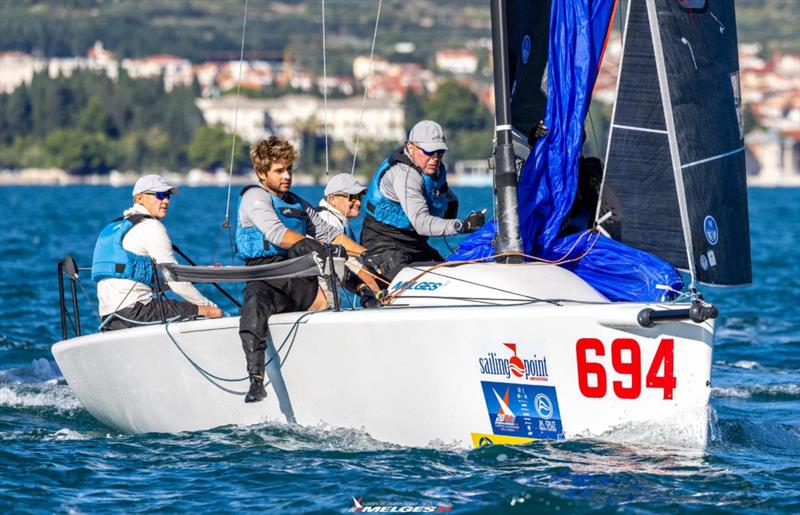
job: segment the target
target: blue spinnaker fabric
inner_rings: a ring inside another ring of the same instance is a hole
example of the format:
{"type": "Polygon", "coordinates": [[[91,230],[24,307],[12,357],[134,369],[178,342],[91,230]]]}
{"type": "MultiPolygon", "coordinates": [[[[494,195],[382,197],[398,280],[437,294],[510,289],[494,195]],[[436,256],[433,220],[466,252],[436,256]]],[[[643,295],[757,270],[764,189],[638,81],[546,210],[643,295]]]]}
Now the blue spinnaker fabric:
{"type": "MultiPolygon", "coordinates": [[[[663,300],[670,295],[658,285],[667,285],[679,291],[682,287],[680,275],[672,265],[654,256],[599,235],[580,235],[559,236],[558,232],[573,203],[577,187],[577,169],[582,145],[584,124],[600,62],[614,6],[614,0],[558,0],[551,3],[548,67],[548,100],[545,123],[549,130],[547,136],[536,143],[523,167],[518,187],[520,230],[526,254],[553,261],[580,258],[564,265],[612,300],[629,301],[648,301],[663,300]]],[[[464,242],[448,260],[466,260],[489,256],[495,253],[492,242],[496,224],[489,223],[464,242]]]]}

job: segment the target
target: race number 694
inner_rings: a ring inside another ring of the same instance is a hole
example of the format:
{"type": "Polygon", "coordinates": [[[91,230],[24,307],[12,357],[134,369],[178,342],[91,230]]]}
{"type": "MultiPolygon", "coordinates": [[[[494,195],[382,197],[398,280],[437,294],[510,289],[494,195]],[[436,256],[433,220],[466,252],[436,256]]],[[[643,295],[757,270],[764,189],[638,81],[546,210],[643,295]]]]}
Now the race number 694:
{"type": "MultiPolygon", "coordinates": [[[[642,388],[662,389],[664,401],[673,399],[673,391],[676,386],[676,379],[674,375],[674,340],[667,338],[661,340],[652,361],[649,365],[643,385],[642,377],[641,349],[637,341],[630,338],[617,338],[610,344],[611,365],[615,376],[610,385],[614,395],[621,399],[637,399],[641,394],[642,388]]],[[[609,390],[609,375],[604,365],[596,360],[606,355],[606,347],[601,340],[594,338],[581,338],[576,345],[577,366],[579,389],[586,398],[604,398],[609,390]]]]}

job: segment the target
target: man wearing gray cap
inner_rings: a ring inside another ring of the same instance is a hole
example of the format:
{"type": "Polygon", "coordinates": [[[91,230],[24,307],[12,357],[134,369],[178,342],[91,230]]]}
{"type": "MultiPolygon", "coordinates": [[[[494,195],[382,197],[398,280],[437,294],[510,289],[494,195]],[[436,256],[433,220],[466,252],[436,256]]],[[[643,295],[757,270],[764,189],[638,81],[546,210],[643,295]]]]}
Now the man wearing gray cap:
{"type": "MultiPolygon", "coordinates": [[[[100,316],[103,321],[102,330],[106,331],[134,327],[140,322],[161,321],[161,310],[157,302],[153,302],[153,291],[151,287],[154,272],[153,263],[177,263],[167,231],[161,221],[167,214],[171,196],[177,192],[177,188],[168,184],[159,175],[147,175],[138,179],[133,188],[133,206],[123,212],[123,216],[113,221],[104,228],[95,245],[92,267],[92,279],[98,282],[97,289],[100,316]]],[[[163,299],[163,306],[167,319],[194,317],[198,315],[213,318],[222,316],[221,310],[190,283],[184,282],[168,282],[170,289],[186,301],[163,299]]]]}
{"type": "Polygon", "coordinates": [[[426,242],[430,236],[444,236],[472,232],[484,224],[486,211],[470,213],[465,219],[457,219],[458,201],[455,195],[448,187],[446,179],[446,168],[442,161],[443,154],[448,149],[442,128],[437,122],[425,119],[412,127],[405,145],[391,154],[378,168],[373,176],[365,199],[366,215],[361,235],[361,244],[369,250],[361,256],[363,260],[390,281],[404,267],[412,262],[443,261],[442,256],[426,242]]]}

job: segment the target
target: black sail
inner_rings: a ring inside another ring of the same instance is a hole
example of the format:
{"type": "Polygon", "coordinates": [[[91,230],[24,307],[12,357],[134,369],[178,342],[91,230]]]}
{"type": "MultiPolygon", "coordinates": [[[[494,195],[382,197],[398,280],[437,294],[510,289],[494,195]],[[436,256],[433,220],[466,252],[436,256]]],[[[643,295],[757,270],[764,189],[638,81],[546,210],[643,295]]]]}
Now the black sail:
{"type": "Polygon", "coordinates": [[[750,246],[735,14],[732,1],[678,0],[630,0],[618,89],[609,145],[601,215],[612,210],[612,222],[607,226],[612,237],[666,259],[680,268],[689,269],[698,282],[715,285],[741,285],[751,282],[750,246]]]}
{"type": "Polygon", "coordinates": [[[548,59],[548,42],[550,18],[550,0],[509,0],[506,5],[508,28],[508,38],[509,73],[511,88],[511,99],[510,103],[512,124],[515,131],[527,138],[540,120],[544,119],[547,99],[546,94],[546,75],[548,59]]]}

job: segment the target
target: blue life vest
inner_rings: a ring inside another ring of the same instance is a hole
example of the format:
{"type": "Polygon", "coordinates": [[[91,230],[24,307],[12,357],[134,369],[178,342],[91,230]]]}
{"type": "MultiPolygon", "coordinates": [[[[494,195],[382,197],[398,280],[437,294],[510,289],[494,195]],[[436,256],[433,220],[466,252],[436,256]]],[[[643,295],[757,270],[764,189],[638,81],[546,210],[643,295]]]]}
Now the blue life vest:
{"type": "MultiPolygon", "coordinates": [[[[288,250],[280,247],[267,240],[262,232],[256,226],[242,227],[239,220],[235,236],[237,258],[245,261],[252,258],[278,256],[288,256],[288,250]]],[[[270,193],[273,207],[279,219],[287,228],[305,236],[307,234],[308,216],[299,197],[288,191],[284,200],[270,193]]],[[[253,184],[242,189],[240,196],[240,207],[241,200],[248,189],[260,187],[253,184]]]]}
{"type": "Polygon", "coordinates": [[[102,230],[95,245],[91,273],[92,279],[97,282],[108,278],[126,279],[147,284],[152,284],[154,269],[151,257],[138,255],[124,249],[122,243],[127,232],[143,219],[152,217],[148,215],[138,214],[123,218],[115,219],[102,230]]]}
{"type": "Polygon", "coordinates": [[[447,192],[446,169],[442,165],[435,177],[422,173],[400,150],[395,152],[381,163],[373,175],[365,200],[366,206],[366,214],[380,222],[404,230],[414,230],[407,215],[403,210],[400,203],[387,198],[380,192],[380,182],[385,173],[395,164],[399,162],[410,166],[423,177],[424,194],[430,215],[441,218],[446,213],[448,202],[447,192]]]}

